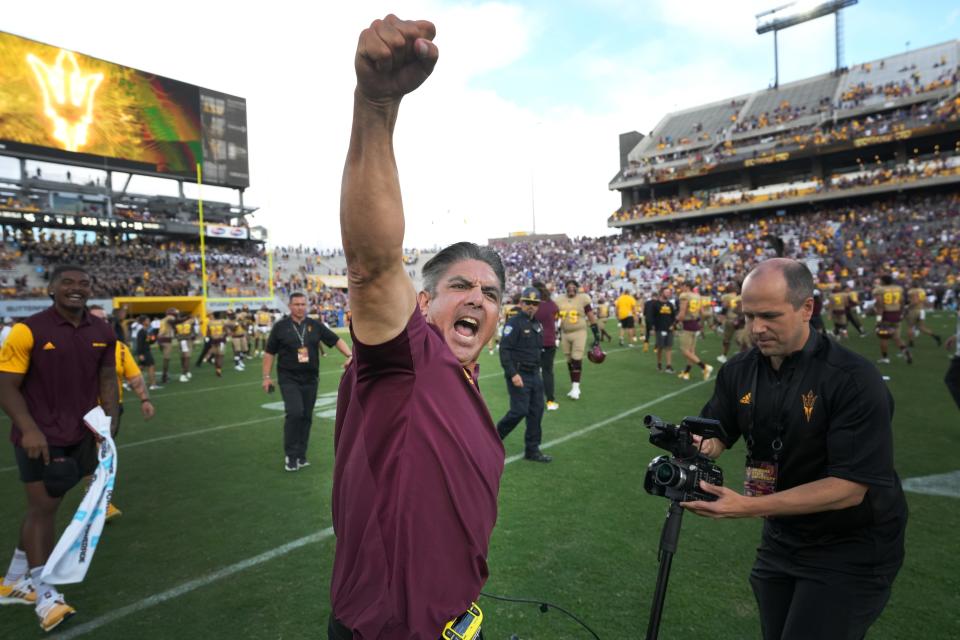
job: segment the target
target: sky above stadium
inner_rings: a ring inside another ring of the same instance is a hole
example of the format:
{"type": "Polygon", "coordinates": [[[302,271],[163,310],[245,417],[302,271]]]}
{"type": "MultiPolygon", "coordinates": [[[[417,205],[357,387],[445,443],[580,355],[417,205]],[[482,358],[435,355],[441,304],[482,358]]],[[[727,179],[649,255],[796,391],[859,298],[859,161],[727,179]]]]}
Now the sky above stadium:
{"type": "MultiPolygon", "coordinates": [[[[708,0],[531,0],[516,2],[422,0],[327,3],[171,0],[151,5],[110,0],[11,3],[4,7],[3,30],[150,72],[247,98],[251,181],[244,203],[260,208],[252,221],[269,229],[272,245],[340,246],[338,214],[340,178],[349,134],[354,80],[352,62],[358,34],[371,20],[392,11],[403,18],[428,18],[436,23],[440,62],[425,86],[404,100],[397,131],[397,152],[407,218],[406,246],[424,248],[465,239],[480,242],[519,231],[594,236],[610,233],[605,219],[619,204],[619,196],[606,187],[619,168],[618,134],[633,130],[648,134],[667,112],[764,88],[774,82],[772,35],[756,36],[754,14],[783,3],[775,0],[719,2],[708,0]]],[[[850,65],[956,38],[960,32],[960,7],[950,1],[865,0],[845,11],[845,62],[850,65]]],[[[830,71],[834,66],[833,17],[785,30],[780,36],[780,83],[830,71]]],[[[171,181],[136,177],[129,188],[134,192],[177,193],[171,181]]],[[[204,198],[237,201],[229,191],[205,187],[204,198]]]]}

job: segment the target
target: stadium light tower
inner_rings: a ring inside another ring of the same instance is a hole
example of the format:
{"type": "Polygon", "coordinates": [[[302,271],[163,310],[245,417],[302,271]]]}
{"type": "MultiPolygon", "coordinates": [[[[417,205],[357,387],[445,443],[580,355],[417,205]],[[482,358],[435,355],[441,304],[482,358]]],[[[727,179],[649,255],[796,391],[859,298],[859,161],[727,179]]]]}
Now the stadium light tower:
{"type": "Polygon", "coordinates": [[[843,65],[843,23],[841,11],[845,8],[858,4],[858,0],[798,0],[760,13],[755,16],[757,20],[756,34],[762,34],[772,31],[774,35],[775,88],[779,86],[778,31],[832,14],[835,14],[835,42],[836,64],[835,71],[839,71],[843,65]]]}

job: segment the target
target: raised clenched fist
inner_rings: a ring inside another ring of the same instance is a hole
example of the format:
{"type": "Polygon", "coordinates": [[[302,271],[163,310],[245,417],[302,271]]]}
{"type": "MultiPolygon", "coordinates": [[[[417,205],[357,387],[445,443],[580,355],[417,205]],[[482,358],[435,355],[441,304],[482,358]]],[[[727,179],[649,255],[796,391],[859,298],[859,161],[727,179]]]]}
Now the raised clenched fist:
{"type": "Polygon", "coordinates": [[[439,51],[432,41],[436,32],[434,25],[427,21],[404,21],[391,14],[380,20],[376,20],[360,34],[355,61],[358,92],[368,100],[377,103],[395,102],[421,85],[431,73],[438,59],[439,51]]]}

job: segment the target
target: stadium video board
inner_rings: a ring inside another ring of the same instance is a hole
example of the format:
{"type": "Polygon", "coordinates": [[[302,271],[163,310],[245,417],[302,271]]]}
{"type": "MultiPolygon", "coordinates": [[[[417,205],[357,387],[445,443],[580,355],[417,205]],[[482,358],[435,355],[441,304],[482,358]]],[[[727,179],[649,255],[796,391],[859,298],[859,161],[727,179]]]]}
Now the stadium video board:
{"type": "Polygon", "coordinates": [[[246,111],[245,100],[0,31],[0,152],[54,161],[66,161],[98,168],[195,179],[197,162],[202,164],[204,183],[243,188],[249,186],[246,111]]]}

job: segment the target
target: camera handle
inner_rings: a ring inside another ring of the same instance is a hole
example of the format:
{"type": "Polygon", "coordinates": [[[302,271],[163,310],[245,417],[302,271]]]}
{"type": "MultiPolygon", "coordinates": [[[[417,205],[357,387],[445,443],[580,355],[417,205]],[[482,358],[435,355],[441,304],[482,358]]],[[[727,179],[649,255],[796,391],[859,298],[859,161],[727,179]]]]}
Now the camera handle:
{"type": "Polygon", "coordinates": [[[671,500],[670,505],[661,533],[659,552],[659,567],[653,602],[647,631],[646,640],[657,640],[669,575],[673,556],[677,548],[684,509],[680,505],[678,500],[671,500]]]}

